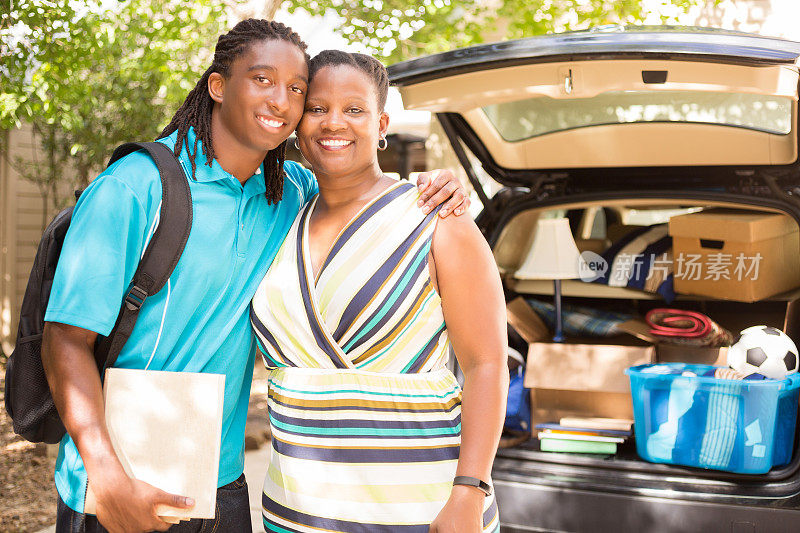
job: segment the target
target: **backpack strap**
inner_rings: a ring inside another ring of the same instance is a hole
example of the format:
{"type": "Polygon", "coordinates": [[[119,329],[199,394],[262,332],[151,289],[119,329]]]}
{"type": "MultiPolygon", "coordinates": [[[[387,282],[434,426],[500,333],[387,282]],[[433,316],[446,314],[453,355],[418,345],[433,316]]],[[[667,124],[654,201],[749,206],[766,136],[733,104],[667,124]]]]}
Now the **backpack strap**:
{"type": "Polygon", "coordinates": [[[154,161],[159,171],[162,187],[162,199],[159,222],[156,230],[149,242],[125,295],[117,321],[111,333],[97,342],[95,357],[103,379],[103,369],[113,365],[132,332],[144,300],[160,291],[167,282],[180,258],[190,233],[193,217],[191,195],[187,178],[176,156],[167,146],[160,142],[125,143],[114,151],[108,165],[135,151],[145,150],[154,161]]]}

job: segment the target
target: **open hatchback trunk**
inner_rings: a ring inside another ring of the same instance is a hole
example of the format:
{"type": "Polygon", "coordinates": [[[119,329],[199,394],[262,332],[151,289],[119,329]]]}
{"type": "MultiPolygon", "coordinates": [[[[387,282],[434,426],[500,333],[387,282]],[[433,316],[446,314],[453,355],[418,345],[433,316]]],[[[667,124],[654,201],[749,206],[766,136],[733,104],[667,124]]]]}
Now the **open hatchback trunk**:
{"type": "MultiPolygon", "coordinates": [[[[435,112],[484,208],[476,220],[492,247],[509,301],[521,297],[534,307],[553,302],[553,282],[521,276],[539,220],[566,217],[578,250],[602,256],[615,270],[613,255],[648,233],[663,238],[674,275],[679,272],[678,258],[684,251],[678,221],[687,216],[723,217],[722,230],[701,218],[687,227],[708,254],[727,254],[729,242],[778,240],[756,252],[763,256],[761,290],[734,284],[698,288],[675,280],[668,288],[633,282],[629,269],[625,283],[572,280],[562,281],[563,304],[640,319],[651,309],[667,307],[703,313],[734,334],[748,326],[762,324],[780,329],[800,341],[800,175],[798,167],[798,43],[739,33],[696,29],[644,28],[563,34],[477,46],[400,63],[389,68],[391,82],[400,88],[406,108],[435,112]],[[735,223],[724,224],[725,216],[750,220],[773,220],[782,228],[778,234],[762,227],[746,237],[735,223]]],[[[503,531],[788,531],[800,528],[800,456],[795,429],[788,464],[777,464],[766,473],[750,474],[642,460],[631,438],[608,454],[542,452],[538,438],[498,451],[493,472],[503,531]]],[[[554,413],[570,414],[572,399],[591,393],[598,407],[618,393],[606,385],[559,384],[566,405],[542,405],[541,380],[526,379],[533,388],[534,423],[558,421],[554,413]]],[[[644,346],[648,342],[623,333],[608,337],[573,334],[559,350],[574,344],[644,346]]],[[[656,346],[653,361],[681,361],[682,350],[667,352],[656,346]]],[[[543,371],[529,360],[527,373],[543,371]]]]}

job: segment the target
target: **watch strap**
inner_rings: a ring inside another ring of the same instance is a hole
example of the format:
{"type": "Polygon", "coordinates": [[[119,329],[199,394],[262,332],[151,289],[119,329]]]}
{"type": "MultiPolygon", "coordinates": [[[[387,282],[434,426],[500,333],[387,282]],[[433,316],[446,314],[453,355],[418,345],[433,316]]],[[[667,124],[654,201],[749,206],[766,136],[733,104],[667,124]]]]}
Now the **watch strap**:
{"type": "Polygon", "coordinates": [[[491,485],[480,479],[475,477],[467,476],[455,476],[453,481],[453,485],[463,485],[476,487],[482,491],[489,497],[492,493],[492,489],[491,485]]]}

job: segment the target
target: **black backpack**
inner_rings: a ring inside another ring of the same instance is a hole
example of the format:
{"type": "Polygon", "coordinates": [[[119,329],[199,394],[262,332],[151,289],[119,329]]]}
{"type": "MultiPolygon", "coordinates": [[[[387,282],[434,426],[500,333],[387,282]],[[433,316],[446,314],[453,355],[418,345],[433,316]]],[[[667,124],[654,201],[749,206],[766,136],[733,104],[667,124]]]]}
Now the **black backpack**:
{"type": "MultiPolygon", "coordinates": [[[[45,314],[62,245],[71,220],[73,206],[58,213],[44,232],[37,251],[22,303],[16,345],[7,363],[5,379],[5,407],[12,420],[15,433],[32,442],[58,443],[64,435],[65,429],[54,404],[43,368],[41,353],[45,314]]],[[[179,260],[189,235],[192,223],[192,203],[188,182],[179,162],[171,150],[161,142],[126,143],[114,151],[109,164],[137,150],[145,150],[155,162],[159,171],[163,190],[159,224],[144,253],[125,296],[115,325],[108,337],[98,337],[95,346],[95,359],[102,379],[104,368],[112,366],[132,331],[142,304],[147,297],[155,294],[164,286],[179,260]]]]}

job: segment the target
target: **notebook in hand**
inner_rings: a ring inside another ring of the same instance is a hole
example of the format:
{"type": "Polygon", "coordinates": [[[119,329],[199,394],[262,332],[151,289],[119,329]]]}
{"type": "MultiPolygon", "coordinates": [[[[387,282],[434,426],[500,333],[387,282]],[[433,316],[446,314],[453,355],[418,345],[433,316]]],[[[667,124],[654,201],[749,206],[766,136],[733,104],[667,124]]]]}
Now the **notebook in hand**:
{"type": "MultiPolygon", "coordinates": [[[[138,370],[112,368],[106,370],[104,385],[105,417],[114,449],[128,475],[170,493],[194,498],[196,504],[192,509],[184,510],[163,506],[157,509],[159,516],[173,523],[179,519],[214,518],[220,450],[225,375],[215,374],[138,370]]],[[[95,515],[95,502],[90,483],[85,504],[85,512],[95,515]]]]}

